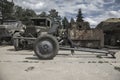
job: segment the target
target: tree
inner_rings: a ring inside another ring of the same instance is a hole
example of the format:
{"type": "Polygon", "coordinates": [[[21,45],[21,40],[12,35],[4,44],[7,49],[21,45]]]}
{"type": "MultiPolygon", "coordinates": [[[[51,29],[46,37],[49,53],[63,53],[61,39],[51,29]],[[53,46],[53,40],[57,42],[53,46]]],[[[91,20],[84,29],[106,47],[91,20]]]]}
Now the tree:
{"type": "Polygon", "coordinates": [[[75,25],[75,22],[73,18],[71,18],[70,23],[70,29],[74,23],[75,25]]]}
{"type": "Polygon", "coordinates": [[[77,19],[76,22],[83,22],[84,21],[83,18],[82,13],[80,8],[78,11],[77,19]]]}
{"type": "Polygon", "coordinates": [[[0,0],[0,8],[2,15],[2,19],[5,20],[10,19],[14,19],[13,12],[14,12],[13,7],[14,7],[14,3],[12,2],[10,2],[6,0],[0,0]]]}
{"type": "Polygon", "coordinates": [[[55,21],[61,22],[59,21],[61,21],[61,16],[59,16],[57,11],[55,9],[51,9],[49,12],[48,18],[49,17],[55,21]]]}
{"type": "Polygon", "coordinates": [[[35,17],[36,15],[36,14],[33,10],[29,9],[23,9],[22,7],[18,6],[16,6],[14,5],[13,0],[12,1],[12,2],[10,2],[6,0],[0,0],[0,10],[2,14],[2,20],[3,18],[2,23],[4,19],[5,20],[9,20],[12,19],[10,20],[15,19],[20,20],[25,24],[29,24],[30,23],[30,19],[31,17],[35,17]]]}
{"type": "Polygon", "coordinates": [[[47,16],[46,12],[41,12],[38,16],[42,17],[46,17],[47,16]]]}
{"type": "Polygon", "coordinates": [[[48,12],[50,13],[49,16],[54,18],[58,17],[58,12],[54,9],[52,9],[48,12]]]}
{"type": "Polygon", "coordinates": [[[75,22],[73,18],[71,18],[70,23],[70,24],[74,24],[75,22]]]}
{"type": "Polygon", "coordinates": [[[69,27],[69,23],[67,18],[65,16],[64,19],[62,21],[63,29],[68,29],[69,27]]]}
{"type": "Polygon", "coordinates": [[[24,24],[28,25],[31,21],[30,20],[31,17],[35,17],[36,15],[36,14],[33,10],[29,9],[23,9],[22,7],[16,6],[15,7],[15,13],[16,19],[17,19],[23,22],[23,24],[24,24]]]}
{"type": "Polygon", "coordinates": [[[23,18],[23,14],[25,10],[23,9],[21,8],[23,7],[15,6],[15,15],[16,19],[21,20],[23,18]]]}
{"type": "Polygon", "coordinates": [[[24,24],[29,25],[31,22],[30,18],[33,17],[37,16],[36,15],[36,14],[33,10],[29,9],[25,9],[24,11],[23,9],[23,12],[21,20],[22,20],[24,24]]]}

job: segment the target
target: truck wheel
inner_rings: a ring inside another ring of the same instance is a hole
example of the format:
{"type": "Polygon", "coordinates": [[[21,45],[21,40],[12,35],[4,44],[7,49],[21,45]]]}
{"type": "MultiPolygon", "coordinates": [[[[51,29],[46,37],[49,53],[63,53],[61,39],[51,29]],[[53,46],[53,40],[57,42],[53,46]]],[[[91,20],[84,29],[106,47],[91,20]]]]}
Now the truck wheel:
{"type": "Polygon", "coordinates": [[[19,41],[19,39],[14,39],[13,43],[14,45],[14,47],[16,51],[20,50],[19,41]]]}
{"type": "Polygon", "coordinates": [[[3,41],[0,41],[0,46],[2,42],[3,41]]]}
{"type": "Polygon", "coordinates": [[[57,54],[59,49],[59,45],[57,40],[54,36],[50,35],[46,34],[48,35],[43,35],[37,38],[34,45],[34,51],[37,56],[41,59],[53,59],[56,55],[57,54]]]}
{"type": "Polygon", "coordinates": [[[0,37],[0,45],[1,45],[3,41],[0,37]]]}
{"type": "Polygon", "coordinates": [[[20,40],[18,39],[14,39],[16,37],[20,37],[20,34],[18,32],[13,35],[13,44],[16,51],[20,50],[22,48],[20,42],[20,40]]]}

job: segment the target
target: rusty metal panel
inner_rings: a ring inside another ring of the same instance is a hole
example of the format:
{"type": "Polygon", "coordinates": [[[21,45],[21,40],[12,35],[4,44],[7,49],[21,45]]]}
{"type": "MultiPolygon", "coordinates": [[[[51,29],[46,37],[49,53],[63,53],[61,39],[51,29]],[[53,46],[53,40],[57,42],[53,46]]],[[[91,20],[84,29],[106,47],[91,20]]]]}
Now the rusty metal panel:
{"type": "Polygon", "coordinates": [[[104,45],[104,35],[102,30],[98,29],[83,30],[81,30],[71,29],[73,30],[69,30],[69,35],[70,37],[73,41],[81,46],[90,47],[103,47],[104,45]]]}

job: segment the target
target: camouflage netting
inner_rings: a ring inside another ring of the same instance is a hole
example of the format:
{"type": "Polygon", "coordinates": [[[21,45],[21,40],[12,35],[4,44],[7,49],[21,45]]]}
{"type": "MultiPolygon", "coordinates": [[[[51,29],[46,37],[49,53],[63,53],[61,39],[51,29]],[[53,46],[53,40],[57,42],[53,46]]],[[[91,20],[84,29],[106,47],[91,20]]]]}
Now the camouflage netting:
{"type": "Polygon", "coordinates": [[[110,18],[106,20],[101,22],[102,23],[98,24],[96,28],[99,29],[103,29],[101,30],[107,31],[120,30],[120,18],[110,18]]]}

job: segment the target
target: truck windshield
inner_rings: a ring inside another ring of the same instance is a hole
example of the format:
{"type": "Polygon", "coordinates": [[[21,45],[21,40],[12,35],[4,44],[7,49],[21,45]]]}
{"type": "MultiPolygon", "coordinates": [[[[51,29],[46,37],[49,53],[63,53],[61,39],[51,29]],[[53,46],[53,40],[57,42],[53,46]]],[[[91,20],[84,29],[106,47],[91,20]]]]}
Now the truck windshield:
{"type": "Polygon", "coordinates": [[[44,26],[45,27],[46,26],[50,26],[50,21],[49,21],[45,19],[34,19],[32,20],[34,25],[39,26],[44,26]]]}

